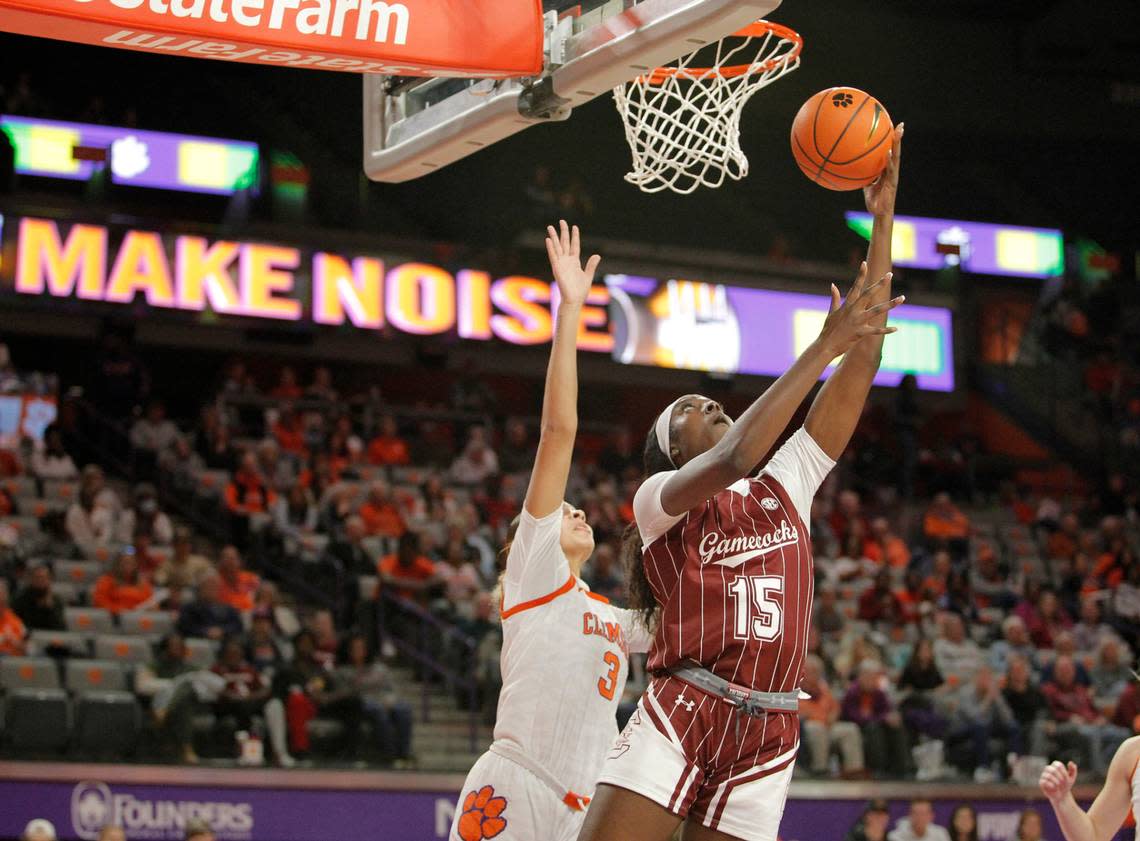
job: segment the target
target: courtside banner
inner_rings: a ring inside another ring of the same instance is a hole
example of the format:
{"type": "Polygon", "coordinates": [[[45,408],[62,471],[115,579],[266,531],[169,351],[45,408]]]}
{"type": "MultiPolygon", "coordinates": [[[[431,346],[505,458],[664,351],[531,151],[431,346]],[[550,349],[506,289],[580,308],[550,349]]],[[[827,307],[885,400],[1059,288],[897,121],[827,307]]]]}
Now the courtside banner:
{"type": "Polygon", "coordinates": [[[259,64],[399,75],[467,76],[500,78],[534,75],[542,69],[544,37],[541,0],[0,0],[0,31],[155,53],[259,64]]]}

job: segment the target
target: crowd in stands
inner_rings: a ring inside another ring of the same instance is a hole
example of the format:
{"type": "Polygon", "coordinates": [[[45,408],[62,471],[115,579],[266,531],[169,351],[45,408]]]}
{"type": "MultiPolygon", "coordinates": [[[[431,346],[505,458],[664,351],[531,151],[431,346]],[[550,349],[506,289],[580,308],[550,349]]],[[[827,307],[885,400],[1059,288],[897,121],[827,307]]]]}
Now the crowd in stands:
{"type": "MultiPolygon", "coordinates": [[[[104,411],[127,405],[131,485],[109,482],[102,467],[76,461],[65,427],[49,426],[40,445],[6,450],[3,464],[14,515],[66,497],[64,510],[42,510],[40,542],[10,547],[3,570],[14,596],[0,588],[0,654],[50,654],[36,636],[72,627],[65,618],[77,603],[106,611],[120,630],[140,612],[164,612],[171,618],[149,661],[136,669],[134,689],[148,704],[155,727],[185,761],[195,761],[193,723],[205,709],[241,733],[264,733],[275,759],[287,765],[322,741],[313,720],[340,723],[324,751],[354,758],[361,751],[393,761],[410,759],[412,709],[392,690],[390,667],[411,664],[418,679],[441,682],[448,673],[477,682],[474,704],[492,721],[498,686],[497,550],[521,502],[534,452],[533,420],[494,417],[495,396],[483,381],[462,379],[435,412],[342,397],[329,368],[317,368],[307,377],[283,366],[273,382],[258,383],[242,363],[234,363],[191,423],[169,420],[127,347],[112,347],[102,358],[120,361],[102,392],[91,397],[104,411]],[[80,589],[59,574],[75,558],[98,565],[98,573],[80,589]],[[186,653],[205,640],[209,663],[186,653]],[[428,670],[412,653],[425,655],[440,668],[428,670]]],[[[1131,669],[1140,634],[1140,564],[1136,559],[1136,492],[1120,477],[1113,480],[1116,496],[1053,496],[1005,483],[989,494],[923,465],[955,459],[918,446],[913,499],[899,500],[896,481],[867,482],[858,442],[824,484],[811,511],[818,591],[806,670],[802,772],[823,776],[939,778],[959,772],[983,781],[1010,778],[1019,756],[1073,757],[1088,774],[1102,774],[1117,743],[1140,730],[1140,694],[1131,669]]],[[[641,473],[630,429],[616,428],[595,457],[576,462],[568,492],[593,525],[598,547],[583,574],[587,584],[620,605],[625,590],[616,550],[641,473]]],[[[642,661],[633,667],[621,714],[628,715],[646,681],[642,661]]]]}

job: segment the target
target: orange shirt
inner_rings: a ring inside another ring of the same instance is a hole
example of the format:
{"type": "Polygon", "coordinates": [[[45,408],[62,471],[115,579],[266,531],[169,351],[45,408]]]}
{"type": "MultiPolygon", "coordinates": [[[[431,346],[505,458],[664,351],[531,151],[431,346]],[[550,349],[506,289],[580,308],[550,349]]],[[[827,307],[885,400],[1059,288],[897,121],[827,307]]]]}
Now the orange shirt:
{"type": "Polygon", "coordinates": [[[24,641],[27,634],[23,621],[8,607],[4,612],[0,613],[0,655],[20,656],[24,654],[24,641]]]}
{"type": "Polygon", "coordinates": [[[400,537],[405,533],[406,527],[403,518],[395,504],[389,503],[377,505],[370,501],[366,501],[361,507],[358,512],[370,535],[379,535],[391,537],[400,537]]]}
{"type": "Polygon", "coordinates": [[[240,612],[251,611],[254,605],[254,596],[261,582],[257,575],[248,571],[242,570],[237,573],[236,581],[232,582],[224,575],[220,576],[219,600],[233,607],[240,612]]]}
{"type": "Polygon", "coordinates": [[[147,580],[140,578],[136,584],[124,584],[111,574],[106,574],[98,579],[91,602],[96,607],[105,609],[114,614],[135,609],[139,605],[151,598],[154,589],[147,580]]]}
{"type": "Polygon", "coordinates": [[[838,701],[832,693],[826,683],[821,682],[819,692],[810,699],[800,699],[799,704],[799,713],[802,718],[824,724],[830,724],[834,716],[838,716],[840,705],[838,701]]]}
{"type": "Polygon", "coordinates": [[[226,499],[229,510],[239,513],[264,513],[276,501],[276,494],[257,478],[238,472],[226,489],[226,499]]]}
{"type": "Polygon", "coordinates": [[[939,539],[957,539],[969,537],[969,519],[959,511],[955,510],[946,516],[929,510],[924,517],[924,533],[929,537],[939,539]]]}
{"type": "Polygon", "coordinates": [[[367,452],[368,461],[374,465],[398,464],[403,465],[410,463],[410,455],[406,443],[398,437],[377,436],[370,442],[367,452]]]}
{"type": "MultiPolygon", "coordinates": [[[[398,564],[396,554],[385,556],[379,563],[378,568],[380,573],[395,577],[420,581],[425,581],[435,577],[435,564],[424,556],[417,556],[411,565],[405,567],[398,564]]],[[[406,599],[415,599],[416,592],[401,588],[396,588],[396,594],[406,599]]]]}
{"type": "Polygon", "coordinates": [[[273,434],[278,444],[283,451],[298,455],[304,455],[306,449],[303,431],[299,424],[288,426],[278,423],[273,426],[273,434]]]}
{"type": "Polygon", "coordinates": [[[900,537],[894,536],[887,539],[884,549],[886,562],[890,567],[897,568],[904,568],[908,566],[911,558],[911,553],[905,542],[900,537]]]}

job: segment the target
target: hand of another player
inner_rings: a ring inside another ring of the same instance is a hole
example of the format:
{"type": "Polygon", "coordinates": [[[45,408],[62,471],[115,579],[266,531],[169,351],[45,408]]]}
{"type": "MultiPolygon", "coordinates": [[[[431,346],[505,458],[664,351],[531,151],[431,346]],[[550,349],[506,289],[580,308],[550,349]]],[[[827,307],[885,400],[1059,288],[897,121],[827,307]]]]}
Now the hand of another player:
{"type": "Polygon", "coordinates": [[[577,225],[571,227],[562,219],[559,231],[552,226],[547,227],[546,246],[554,277],[561,295],[563,302],[578,305],[583,304],[592,286],[596,270],[601,260],[599,254],[591,256],[583,269],[581,262],[580,234],[577,225]]]}
{"type": "Polygon", "coordinates": [[[1043,769],[1039,782],[1040,788],[1052,804],[1056,805],[1070,793],[1076,780],[1078,771],[1076,764],[1070,761],[1067,766],[1059,761],[1054,761],[1043,769]]]}
{"type": "Polygon", "coordinates": [[[900,123],[894,130],[891,148],[888,153],[887,165],[882,174],[874,182],[863,189],[867,209],[872,215],[881,216],[893,213],[898,187],[902,137],[904,132],[904,124],[900,123]]]}
{"type": "Polygon", "coordinates": [[[820,335],[821,344],[834,358],[845,353],[860,340],[868,336],[885,335],[895,332],[898,328],[871,324],[876,317],[902,304],[906,297],[899,296],[879,304],[870,305],[873,293],[883,282],[889,283],[892,276],[890,272],[874,284],[867,284],[868,267],[865,260],[861,266],[859,274],[846,299],[842,301],[839,290],[833,283],[831,287],[832,299],[831,307],[820,335]]]}

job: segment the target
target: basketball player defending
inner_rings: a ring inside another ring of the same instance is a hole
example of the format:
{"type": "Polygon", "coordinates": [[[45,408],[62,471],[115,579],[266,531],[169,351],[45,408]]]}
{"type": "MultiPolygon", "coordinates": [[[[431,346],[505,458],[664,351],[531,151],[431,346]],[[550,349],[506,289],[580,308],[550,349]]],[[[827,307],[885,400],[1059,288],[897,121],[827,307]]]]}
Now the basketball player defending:
{"type": "MultiPolygon", "coordinates": [[[[1136,773],[1140,760],[1140,735],[1123,742],[1110,763],[1104,788],[1098,795],[1086,814],[1076,802],[1071,792],[1079,770],[1074,763],[1064,764],[1056,760],[1043,770],[1040,780],[1040,787],[1051,803],[1066,841],[1111,841],[1128,817],[1130,807],[1134,815],[1140,815],[1140,776],[1136,773]]],[[[1140,841],[1140,824],[1135,836],[1140,841]]]]}
{"type": "Polygon", "coordinates": [[[546,243],[560,298],[544,394],[540,439],[523,509],[513,525],[502,586],[503,649],[501,655],[502,684],[493,743],[468,773],[450,835],[451,841],[477,841],[494,838],[504,841],[574,841],[604,758],[617,735],[616,710],[625,686],[629,651],[647,651],[650,637],[639,614],[610,606],[605,598],[592,593],[578,575],[594,548],[594,537],[583,513],[563,501],[577,428],[576,342],[581,311],[600,259],[596,254],[581,268],[579,230],[562,223],[560,233],[549,227],[546,243]]]}
{"type": "Polygon", "coordinates": [[[852,436],[879,365],[888,312],[903,300],[891,297],[890,248],[902,129],[897,128],[887,170],[864,194],[875,221],[868,257],[844,304],[832,285],[832,306],[818,339],[734,424],[716,401],[696,395],[682,396],[664,410],[648,435],[645,452],[647,478],[634,496],[635,519],[624,546],[634,605],[657,615],[649,666],[654,677],[627,726],[609,753],[579,841],[665,841],[683,821],[683,840],[733,838],[760,841],[775,841],[799,744],[798,697],[807,645],[813,590],[813,567],[809,526],[812,497],[852,436]],[[756,476],[754,471],[830,363],[842,354],[843,360],[815,399],[804,424],[756,476]]]}

